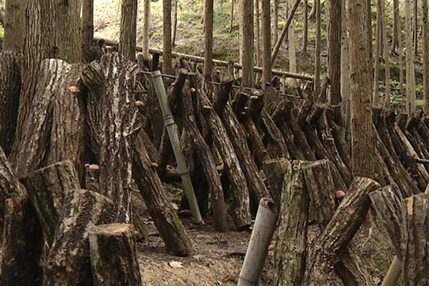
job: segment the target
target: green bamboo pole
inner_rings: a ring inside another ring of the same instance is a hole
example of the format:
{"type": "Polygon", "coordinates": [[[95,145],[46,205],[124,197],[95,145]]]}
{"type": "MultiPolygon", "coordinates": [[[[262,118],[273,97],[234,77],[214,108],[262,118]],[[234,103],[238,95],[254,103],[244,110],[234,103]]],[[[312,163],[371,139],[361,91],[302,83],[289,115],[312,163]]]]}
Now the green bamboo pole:
{"type": "Polygon", "coordinates": [[[155,89],[161,109],[163,116],[165,126],[167,130],[172,147],[180,172],[183,185],[191,210],[195,223],[199,224],[203,222],[193,187],[190,177],[189,172],[183,152],[180,146],[180,142],[179,140],[177,126],[175,122],[170,108],[161,75],[159,70],[151,73],[154,84],[155,89]]]}

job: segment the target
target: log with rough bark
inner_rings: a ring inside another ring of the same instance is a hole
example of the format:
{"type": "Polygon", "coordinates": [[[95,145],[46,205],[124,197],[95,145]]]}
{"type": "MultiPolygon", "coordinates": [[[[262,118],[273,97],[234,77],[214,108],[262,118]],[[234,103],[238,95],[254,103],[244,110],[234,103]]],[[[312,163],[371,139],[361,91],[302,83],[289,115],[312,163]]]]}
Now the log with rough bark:
{"type": "Polygon", "coordinates": [[[80,182],[83,183],[84,175],[84,161],[85,131],[82,89],[77,83],[83,64],[70,64],[58,59],[50,59],[42,62],[36,90],[27,120],[23,123],[22,132],[22,137],[19,144],[16,159],[13,163],[15,173],[24,176],[33,171],[58,162],[66,160],[72,160],[79,175],[80,182]]]}
{"type": "Polygon", "coordinates": [[[71,161],[64,161],[36,170],[19,179],[27,189],[28,195],[34,206],[39,220],[43,230],[44,236],[48,246],[52,245],[56,228],[58,223],[64,200],[70,193],[73,189],[80,189],[80,185],[78,179],[75,169],[71,161]]]}
{"type": "Polygon", "coordinates": [[[427,268],[428,262],[428,258],[427,254],[429,250],[429,245],[426,240],[429,236],[429,228],[427,227],[429,222],[429,194],[424,193],[412,196],[405,199],[401,206],[402,217],[401,234],[401,250],[403,279],[406,286],[418,286],[429,285],[429,277],[427,268]]]}
{"type": "MultiPolygon", "coordinates": [[[[178,256],[188,256],[192,247],[191,242],[185,230],[176,213],[166,197],[162,183],[151,164],[141,136],[137,136],[134,147],[133,172],[133,177],[146,204],[148,210],[169,252],[178,256]]],[[[144,132],[142,129],[140,132],[144,132]]]]}
{"type": "Polygon", "coordinates": [[[265,109],[264,109],[261,116],[262,120],[261,121],[261,128],[266,134],[264,138],[263,137],[263,142],[268,142],[265,143],[267,151],[271,158],[282,158],[291,159],[283,136],[281,132],[274,122],[265,109]]]}
{"type": "Polygon", "coordinates": [[[291,172],[291,166],[290,162],[284,158],[277,159],[273,159],[265,161],[263,168],[270,190],[270,192],[277,207],[279,208],[281,204],[281,196],[282,194],[285,175],[291,172]]]}
{"type": "MultiPolygon", "coordinates": [[[[7,199],[18,196],[22,196],[26,195],[26,189],[22,188],[12,169],[12,167],[9,162],[2,148],[0,146],[0,201],[3,202],[7,199]]],[[[0,226],[2,225],[4,214],[5,213],[4,208],[4,204],[0,204],[0,226]]]]}
{"type": "Polygon", "coordinates": [[[89,126],[92,151],[96,156],[100,166],[100,193],[115,201],[116,222],[130,222],[131,204],[132,164],[133,157],[132,152],[132,145],[140,127],[140,116],[137,109],[134,105],[135,100],[134,92],[139,71],[136,63],[128,61],[118,53],[105,54],[101,59],[100,63],[94,62],[86,66],[80,77],[88,90],[87,107],[87,125],[89,126]]]}
{"type": "Polygon", "coordinates": [[[34,209],[28,197],[24,196],[11,198],[6,200],[5,207],[2,253],[2,260],[0,285],[3,286],[38,286],[42,285],[42,280],[43,272],[40,263],[43,247],[43,237],[42,230],[34,209]]]}
{"type": "Polygon", "coordinates": [[[375,219],[383,226],[387,233],[391,243],[395,250],[397,256],[401,256],[401,235],[402,215],[401,210],[402,195],[397,185],[390,185],[371,193],[369,196],[371,201],[371,206],[375,211],[375,219]]]}
{"type": "Polygon", "coordinates": [[[305,281],[305,285],[342,285],[339,279],[335,272],[335,267],[340,261],[340,254],[346,247],[360,226],[370,206],[368,194],[373,191],[379,188],[379,184],[369,178],[355,177],[348,191],[348,194],[342,202],[322,234],[316,241],[315,248],[311,251],[308,261],[308,269],[312,270],[306,273],[305,281]]]}
{"type": "MultiPolygon", "coordinates": [[[[196,123],[195,108],[192,102],[192,96],[189,82],[187,82],[182,91],[182,96],[184,115],[184,127],[186,131],[194,150],[198,155],[198,160],[204,172],[205,179],[207,180],[209,191],[211,195],[211,201],[213,212],[214,227],[218,231],[224,232],[228,230],[226,218],[226,208],[224,199],[224,195],[220,178],[216,168],[216,164],[209,146],[208,146],[200,132],[196,123]]],[[[195,74],[189,74],[188,77],[195,77],[195,74]]],[[[197,91],[194,86],[193,90],[197,91]]]]}
{"type": "Polygon", "coordinates": [[[115,223],[113,224],[95,225],[89,228],[88,232],[88,236],[90,247],[90,252],[91,262],[94,280],[94,286],[110,285],[139,286],[143,285],[136,253],[136,247],[135,234],[132,224],[115,223]]]}
{"type": "Polygon", "coordinates": [[[199,90],[198,92],[200,103],[203,109],[203,115],[213,135],[213,142],[217,149],[225,165],[225,169],[230,185],[230,192],[233,197],[233,202],[229,210],[231,216],[237,229],[242,230],[247,229],[251,223],[250,206],[249,191],[246,179],[244,175],[243,170],[235,150],[227,134],[227,132],[219,116],[215,111],[203,90],[199,90]]]}
{"type": "Polygon", "coordinates": [[[3,150],[7,157],[10,153],[14,139],[16,126],[17,122],[17,118],[21,85],[21,75],[16,59],[16,55],[12,52],[7,51],[3,52],[0,52],[0,66],[2,67],[0,70],[0,92],[2,99],[0,102],[0,146],[3,150]]]}
{"type": "Polygon", "coordinates": [[[303,278],[305,269],[306,255],[308,217],[309,199],[302,168],[306,163],[302,161],[292,161],[291,167],[284,177],[284,183],[281,201],[277,243],[276,241],[275,260],[275,268],[276,270],[275,285],[302,285],[303,278]]]}
{"type": "MultiPolygon", "coordinates": [[[[338,198],[338,191],[346,192],[346,186],[334,164],[330,161],[326,160],[320,160],[307,165],[303,167],[305,182],[310,196],[312,213],[314,213],[319,225],[321,232],[325,229],[332,218],[338,206],[344,198],[338,198]]],[[[348,245],[339,255],[340,260],[335,267],[335,272],[344,283],[346,285],[369,285],[370,276],[364,264],[359,256],[353,250],[355,245],[348,245]]]]}
{"type": "MultiPolygon", "coordinates": [[[[80,285],[93,285],[93,277],[91,269],[90,254],[90,248],[88,238],[88,230],[92,225],[101,224],[112,223],[115,217],[113,212],[114,208],[114,204],[112,200],[98,193],[86,190],[79,189],[75,189],[65,198],[62,211],[60,215],[59,224],[56,230],[53,244],[49,251],[44,268],[44,286],[48,286],[61,285],[65,286],[80,285]]],[[[113,252],[112,255],[117,255],[113,252]]]]}
{"type": "Polygon", "coordinates": [[[232,107],[228,103],[222,115],[222,121],[229,136],[242,169],[245,176],[250,193],[252,209],[256,212],[260,200],[264,198],[271,198],[271,197],[259,173],[259,171],[253,158],[246,140],[246,136],[244,131],[233,111],[232,107]]]}

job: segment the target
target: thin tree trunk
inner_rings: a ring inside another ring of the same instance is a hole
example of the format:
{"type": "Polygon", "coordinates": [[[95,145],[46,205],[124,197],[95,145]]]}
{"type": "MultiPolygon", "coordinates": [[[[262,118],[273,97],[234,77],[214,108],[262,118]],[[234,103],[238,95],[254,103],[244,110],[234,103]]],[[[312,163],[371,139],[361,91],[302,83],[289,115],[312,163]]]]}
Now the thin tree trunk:
{"type": "Polygon", "coordinates": [[[242,86],[247,87],[253,87],[253,78],[254,76],[253,71],[254,63],[253,59],[254,53],[254,40],[253,17],[253,0],[240,0],[240,62],[242,66],[242,86]]]}
{"type": "Polygon", "coordinates": [[[146,60],[150,58],[149,49],[149,41],[150,21],[151,12],[150,10],[151,4],[151,0],[144,0],[144,7],[143,12],[144,10],[143,18],[143,22],[142,35],[143,33],[142,49],[143,55],[146,60]]]}
{"type": "Polygon", "coordinates": [[[373,95],[373,103],[375,107],[379,106],[380,104],[379,90],[380,68],[380,56],[382,52],[382,42],[381,11],[381,1],[379,0],[377,2],[377,8],[376,29],[376,51],[375,55],[374,74],[373,95]]]}
{"type": "Polygon", "coordinates": [[[386,15],[386,11],[385,0],[380,0],[381,12],[381,26],[383,38],[383,53],[385,72],[385,94],[384,105],[386,108],[390,107],[390,58],[388,42],[387,34],[386,15]]]}
{"type": "Polygon", "coordinates": [[[369,12],[365,3],[366,0],[350,0],[349,9],[350,45],[350,61],[351,83],[351,104],[352,108],[351,112],[352,124],[351,128],[353,141],[352,142],[352,171],[354,176],[360,176],[373,177],[374,171],[374,134],[372,120],[371,84],[370,61],[370,53],[368,49],[368,32],[367,19],[369,16],[369,12]]]}
{"type": "Polygon", "coordinates": [[[328,40],[329,44],[328,49],[328,71],[330,80],[331,92],[331,105],[338,105],[341,101],[341,36],[342,29],[341,28],[342,21],[339,19],[342,19],[342,10],[341,3],[345,1],[334,0],[330,1],[329,10],[330,17],[329,18],[329,25],[328,40]]]}
{"type": "Polygon", "coordinates": [[[413,44],[414,58],[416,58],[418,54],[418,0],[413,0],[413,16],[414,14],[413,21],[413,44]]]}
{"type": "MultiPolygon", "coordinates": [[[[177,33],[178,15],[178,0],[173,0],[172,13],[173,17],[172,22],[172,48],[175,47],[176,37],[177,33]]],[[[205,17],[203,18],[205,19],[205,17]]],[[[203,21],[205,22],[205,20],[203,21]]]]}
{"type": "Polygon", "coordinates": [[[314,2],[316,6],[315,11],[316,9],[316,30],[315,57],[314,84],[314,89],[313,87],[315,99],[319,97],[320,89],[320,82],[321,64],[320,60],[321,48],[321,19],[320,4],[320,0],[315,0],[315,2],[314,2]]]}
{"type": "Polygon", "coordinates": [[[342,5],[342,10],[341,17],[342,21],[341,28],[341,83],[341,93],[343,102],[343,109],[345,112],[347,102],[350,98],[350,69],[349,62],[350,64],[349,57],[349,47],[348,30],[349,32],[347,17],[346,4],[347,0],[343,0],[345,1],[341,1],[342,5]]]}
{"type": "Polygon", "coordinates": [[[172,24],[171,15],[171,10],[172,0],[164,0],[163,3],[163,64],[162,69],[163,67],[163,73],[168,74],[173,74],[172,55],[172,35],[171,28],[172,24]]]}
{"type": "Polygon", "coordinates": [[[428,15],[428,0],[422,0],[422,26],[423,32],[422,30],[423,35],[422,39],[423,49],[423,76],[424,96],[423,94],[424,102],[424,110],[427,115],[429,112],[429,29],[428,24],[429,26],[428,15]]]}
{"type": "Polygon", "coordinates": [[[212,58],[213,44],[213,10],[214,0],[205,0],[204,13],[204,31],[205,35],[204,40],[205,49],[204,56],[204,74],[206,77],[209,76],[211,77],[213,66],[212,58]]]}
{"type": "Polygon", "coordinates": [[[119,44],[119,52],[127,59],[131,61],[135,61],[136,57],[136,32],[137,26],[138,0],[122,0],[121,9],[120,39],[119,44]]]}
{"type": "Polygon", "coordinates": [[[411,6],[414,2],[411,0],[409,1],[405,1],[405,13],[406,11],[405,20],[406,46],[406,99],[407,97],[406,104],[406,109],[408,114],[414,113],[416,108],[415,101],[415,87],[414,66],[414,62],[413,37],[412,14],[411,6]]]}
{"type": "Polygon", "coordinates": [[[278,36],[279,30],[279,14],[280,4],[280,0],[274,0],[274,8],[273,25],[273,39],[274,43],[276,43],[278,39],[279,35],[278,36]]]}
{"type": "MultiPolygon", "coordinates": [[[[302,52],[305,57],[307,55],[308,41],[308,0],[304,0],[304,16],[303,23],[304,21],[303,33],[302,52]]],[[[340,2],[343,3],[343,1],[340,2]]]]}
{"type": "Polygon", "coordinates": [[[3,26],[4,27],[3,50],[5,51],[22,52],[24,48],[25,32],[25,14],[27,3],[27,1],[17,0],[8,0],[5,4],[5,14],[3,26]]]}
{"type": "Polygon", "coordinates": [[[402,56],[402,52],[399,48],[399,43],[400,39],[399,38],[399,34],[401,31],[400,27],[399,8],[399,0],[393,0],[393,18],[392,43],[391,50],[392,54],[397,52],[400,56],[402,56]]]}
{"type": "MultiPolygon", "coordinates": [[[[297,60],[295,44],[295,22],[293,18],[290,25],[289,24],[288,39],[288,46],[289,66],[289,71],[293,73],[296,73],[297,69],[297,60]]],[[[286,13],[287,11],[286,16],[292,9],[292,2],[288,1],[287,6],[286,13]]],[[[291,84],[294,88],[298,86],[296,79],[291,79],[291,84]]]]}
{"type": "Polygon", "coordinates": [[[271,24],[270,9],[271,5],[270,4],[270,0],[262,0],[262,31],[263,53],[263,80],[262,85],[264,88],[266,84],[271,84],[272,80],[271,69],[271,24]]]}
{"type": "MultiPolygon", "coordinates": [[[[256,55],[255,56],[256,62],[256,66],[260,66],[262,64],[262,60],[261,37],[261,21],[260,4],[261,0],[254,0],[255,4],[255,15],[254,19],[255,23],[255,46],[256,44],[255,51],[256,55]]],[[[265,34],[262,34],[262,38],[264,38],[265,34]]]]}
{"type": "Polygon", "coordinates": [[[94,0],[82,0],[82,17],[81,28],[83,53],[85,53],[85,49],[91,47],[94,39],[94,0]]]}

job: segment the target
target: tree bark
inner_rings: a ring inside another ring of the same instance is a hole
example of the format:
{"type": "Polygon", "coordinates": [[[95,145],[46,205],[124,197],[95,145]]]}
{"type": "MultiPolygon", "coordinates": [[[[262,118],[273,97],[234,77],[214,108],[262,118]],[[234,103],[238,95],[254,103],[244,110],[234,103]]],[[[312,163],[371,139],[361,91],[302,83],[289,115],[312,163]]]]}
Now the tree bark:
{"type": "Polygon", "coordinates": [[[90,254],[94,280],[94,286],[110,285],[139,286],[143,285],[138,262],[137,257],[136,249],[135,232],[131,224],[115,224],[94,225],[88,229],[88,236],[90,248],[90,254]]]}
{"type": "Polygon", "coordinates": [[[151,11],[150,13],[151,0],[144,0],[144,7],[143,12],[144,10],[143,21],[143,28],[142,35],[143,33],[142,49],[143,55],[146,60],[150,59],[149,48],[149,35],[150,23],[150,19],[151,11]]]}
{"type": "Polygon", "coordinates": [[[370,51],[368,45],[368,30],[372,28],[368,24],[369,11],[367,9],[366,0],[350,0],[349,5],[350,48],[351,97],[352,139],[352,172],[354,176],[360,176],[373,177],[374,171],[374,135],[372,123],[372,108],[371,97],[372,91],[371,84],[370,51]]]}
{"type": "Polygon", "coordinates": [[[254,65],[253,61],[254,51],[254,44],[253,13],[253,0],[239,0],[240,2],[240,54],[240,63],[242,66],[242,86],[247,87],[253,87],[254,83],[253,81],[254,73],[253,69],[254,65]]]}
{"type": "Polygon", "coordinates": [[[115,201],[116,222],[129,222],[131,209],[132,152],[132,145],[140,127],[140,117],[137,109],[134,105],[134,93],[138,68],[136,64],[127,60],[116,52],[104,55],[100,63],[94,62],[87,66],[80,77],[89,91],[87,101],[86,117],[91,139],[91,148],[100,165],[100,192],[115,201]]]}
{"type": "MultiPolygon", "coordinates": [[[[271,69],[271,25],[270,0],[262,0],[262,32],[263,54],[262,60],[263,64],[263,77],[262,86],[265,87],[266,83],[271,84],[272,80],[271,69]]],[[[275,28],[275,32],[279,29],[275,28]]]]}
{"type": "Polygon", "coordinates": [[[163,74],[173,74],[172,55],[172,35],[171,28],[172,24],[171,19],[171,0],[164,0],[163,3],[163,67],[163,74]]]}
{"type": "Polygon", "coordinates": [[[275,285],[301,285],[303,279],[306,261],[306,248],[308,217],[309,199],[306,185],[305,183],[302,169],[306,162],[300,161],[292,161],[291,168],[288,168],[284,177],[284,184],[282,192],[280,211],[278,234],[278,238],[276,243],[275,260],[276,275],[275,280],[275,285]]]}
{"type": "Polygon", "coordinates": [[[44,268],[44,278],[43,285],[47,286],[62,285],[66,286],[79,285],[93,285],[93,277],[91,269],[90,254],[90,247],[88,239],[88,230],[91,225],[110,223],[114,220],[114,203],[108,198],[98,193],[86,190],[78,189],[74,189],[64,200],[63,207],[55,234],[54,241],[46,259],[46,264],[44,268]]]}
{"type": "MultiPolygon", "coordinates": [[[[192,247],[191,242],[186,232],[177,215],[166,197],[161,181],[152,168],[148,155],[141,136],[137,136],[134,147],[133,168],[133,177],[145,202],[149,212],[169,252],[178,256],[185,256],[189,255],[192,247]]],[[[140,132],[145,132],[141,130],[140,132]]]]}
{"type": "Polygon", "coordinates": [[[283,191],[283,187],[284,181],[285,176],[291,172],[291,166],[290,162],[284,158],[280,158],[278,159],[274,159],[268,160],[264,162],[263,168],[268,184],[270,188],[270,192],[277,207],[280,208],[281,204],[281,196],[283,191]]]}
{"type": "MultiPolygon", "coordinates": [[[[82,65],[78,64],[71,65],[61,60],[53,59],[45,60],[42,64],[33,103],[30,108],[30,113],[21,130],[22,134],[14,166],[15,173],[25,177],[30,172],[61,161],[70,160],[74,163],[79,178],[82,185],[84,178],[84,165],[85,131],[82,93],[81,88],[76,82],[82,70],[82,65]]],[[[17,133],[21,131],[18,128],[17,133]]]]}
{"type": "Polygon", "coordinates": [[[424,104],[424,110],[427,115],[429,112],[429,36],[428,5],[428,0],[422,0],[422,41],[423,49],[422,47],[423,53],[423,86],[424,90],[423,94],[424,104]]]}
{"type": "Polygon", "coordinates": [[[15,135],[19,102],[19,97],[21,86],[21,76],[17,61],[16,60],[16,54],[12,52],[0,52],[0,66],[2,67],[0,70],[0,94],[2,94],[2,99],[0,102],[0,145],[7,157],[10,154],[15,135]]]}
{"type": "Polygon", "coordinates": [[[211,106],[212,106],[207,97],[201,89],[198,94],[199,96],[200,103],[203,109],[203,115],[213,135],[213,141],[219,152],[226,167],[225,169],[227,173],[228,179],[231,185],[230,192],[233,197],[233,202],[229,210],[231,216],[237,229],[242,230],[247,229],[250,225],[251,221],[250,210],[249,190],[242,166],[240,163],[237,155],[226,129],[223,124],[220,118],[211,106]],[[205,106],[211,107],[204,109],[205,106]]]}
{"type": "Polygon", "coordinates": [[[82,43],[82,47],[83,49],[82,53],[84,56],[85,50],[85,49],[90,47],[93,45],[94,37],[94,0],[82,0],[82,14],[81,27],[82,43]]]}
{"type": "Polygon", "coordinates": [[[204,48],[205,46],[204,53],[204,75],[207,77],[209,74],[211,77],[213,66],[212,58],[213,48],[213,10],[214,0],[205,0],[204,3],[204,48]]]}
{"type": "Polygon", "coordinates": [[[25,31],[25,18],[26,8],[27,2],[19,0],[8,0],[5,4],[5,14],[3,24],[4,29],[3,48],[4,51],[10,51],[18,53],[22,53],[24,49],[25,31]]]}
{"type": "Polygon", "coordinates": [[[42,230],[34,209],[29,199],[25,196],[11,198],[6,200],[5,208],[3,236],[2,253],[1,279],[0,286],[7,286],[12,285],[17,286],[41,286],[43,273],[40,263],[43,247],[43,239],[42,230]]]}
{"type": "Polygon", "coordinates": [[[127,60],[131,61],[135,61],[136,57],[136,36],[137,24],[138,4],[138,0],[121,0],[121,17],[120,32],[119,51],[127,60]]]}
{"type": "Polygon", "coordinates": [[[80,189],[78,178],[75,170],[71,161],[64,161],[39,169],[28,174],[20,179],[21,183],[26,187],[29,197],[34,207],[42,228],[47,245],[52,245],[56,229],[65,198],[75,189],[80,189]]]}

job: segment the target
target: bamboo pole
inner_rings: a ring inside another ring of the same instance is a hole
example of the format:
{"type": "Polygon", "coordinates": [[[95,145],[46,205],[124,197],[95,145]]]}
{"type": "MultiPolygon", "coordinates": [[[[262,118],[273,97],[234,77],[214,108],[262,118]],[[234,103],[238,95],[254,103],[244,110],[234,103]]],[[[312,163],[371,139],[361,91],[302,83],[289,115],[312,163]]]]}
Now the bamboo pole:
{"type": "Polygon", "coordinates": [[[178,134],[177,126],[174,120],[171,110],[169,106],[167,97],[162,79],[161,74],[159,70],[158,70],[151,73],[154,84],[155,89],[163,115],[164,123],[168,133],[173,150],[180,172],[184,189],[188,200],[195,223],[199,224],[203,222],[193,187],[190,177],[189,172],[182,149],[181,150],[178,134]]]}

